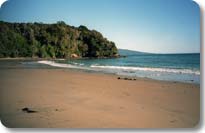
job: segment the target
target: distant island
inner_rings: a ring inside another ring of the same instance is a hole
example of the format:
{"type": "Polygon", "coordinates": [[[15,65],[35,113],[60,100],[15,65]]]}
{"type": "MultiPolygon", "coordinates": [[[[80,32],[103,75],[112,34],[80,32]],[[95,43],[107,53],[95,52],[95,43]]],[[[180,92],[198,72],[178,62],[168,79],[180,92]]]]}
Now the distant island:
{"type": "Polygon", "coordinates": [[[151,54],[153,53],[151,53],[143,52],[131,50],[125,49],[118,49],[119,56],[120,55],[124,57],[129,56],[143,55],[148,54],[146,55],[151,54]]]}
{"type": "Polygon", "coordinates": [[[0,21],[0,58],[5,58],[9,57],[14,58],[21,57],[44,58],[82,58],[86,57],[91,58],[106,58],[117,57],[119,56],[117,47],[116,47],[114,42],[107,40],[100,32],[93,30],[89,30],[86,26],[82,26],[76,27],[68,25],[64,22],[60,21],[54,24],[32,23],[12,23],[0,21]]]}

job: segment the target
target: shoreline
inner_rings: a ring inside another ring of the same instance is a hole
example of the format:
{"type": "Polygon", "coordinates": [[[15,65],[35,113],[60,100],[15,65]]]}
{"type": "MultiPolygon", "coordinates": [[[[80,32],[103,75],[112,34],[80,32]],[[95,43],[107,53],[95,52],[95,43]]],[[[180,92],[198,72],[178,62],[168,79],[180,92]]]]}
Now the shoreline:
{"type": "MultiPolygon", "coordinates": [[[[48,69],[69,69],[73,71],[79,71],[93,73],[101,73],[111,75],[116,75],[120,77],[129,78],[141,78],[153,80],[160,81],[175,82],[184,83],[188,83],[193,84],[200,85],[200,81],[198,82],[191,80],[180,80],[182,81],[176,80],[162,79],[158,78],[160,79],[149,77],[143,76],[145,77],[139,76],[123,75],[115,73],[105,71],[101,69],[102,70],[95,70],[92,68],[84,66],[79,66],[71,64],[71,66],[63,66],[66,65],[68,64],[64,63],[59,63],[54,61],[60,61],[69,60],[74,61],[79,59],[66,59],[62,58],[54,59],[36,58],[0,58],[0,61],[24,61],[26,62],[24,65],[23,62],[13,62],[14,64],[7,64],[9,65],[0,64],[0,68],[6,69],[8,68],[23,68],[25,69],[30,68],[35,69],[35,68],[39,69],[43,68],[43,69],[47,68],[48,69]],[[28,60],[28,65],[30,61],[31,62],[37,61],[35,63],[40,65],[34,65],[34,67],[27,65],[26,64],[28,60]],[[41,61],[45,61],[47,63],[38,63],[41,61]],[[54,65],[49,63],[54,62],[56,64],[54,65]],[[20,63],[21,63],[23,64],[19,64],[20,63]],[[14,65],[14,67],[12,66],[14,65]],[[60,66],[61,64],[62,66],[60,66]],[[55,66],[56,65],[58,66],[55,66]]],[[[70,65],[69,63],[68,65],[70,65]]],[[[152,72],[151,70],[150,72],[152,72]]],[[[181,74],[180,72],[179,74],[181,74]]],[[[198,75],[200,76],[200,74],[198,75]]],[[[200,77],[198,78],[200,79],[200,77]]]]}
{"type": "Polygon", "coordinates": [[[197,125],[200,119],[200,86],[194,84],[165,81],[161,81],[143,78],[138,78],[134,81],[126,80],[119,80],[117,75],[98,73],[89,73],[81,71],[75,71],[68,69],[20,69],[0,69],[1,78],[0,83],[1,84],[0,89],[1,94],[0,101],[0,116],[3,124],[8,127],[32,127],[75,128],[173,128],[192,128],[197,125]],[[27,113],[25,110],[30,111],[35,113],[27,113]]]}
{"type": "Polygon", "coordinates": [[[200,83],[188,82],[179,81],[165,80],[154,79],[147,77],[134,77],[130,76],[120,75],[113,73],[107,73],[99,71],[98,72],[96,71],[88,70],[80,69],[70,68],[66,68],[52,67],[51,65],[52,69],[68,71],[69,72],[76,72],[83,73],[92,74],[96,75],[95,74],[100,76],[101,75],[115,76],[117,78],[115,79],[129,81],[135,82],[137,80],[151,81],[156,82],[174,83],[175,85],[175,83],[184,84],[196,85],[196,86],[200,87],[200,83]],[[119,78],[121,79],[118,79],[119,78]]]}

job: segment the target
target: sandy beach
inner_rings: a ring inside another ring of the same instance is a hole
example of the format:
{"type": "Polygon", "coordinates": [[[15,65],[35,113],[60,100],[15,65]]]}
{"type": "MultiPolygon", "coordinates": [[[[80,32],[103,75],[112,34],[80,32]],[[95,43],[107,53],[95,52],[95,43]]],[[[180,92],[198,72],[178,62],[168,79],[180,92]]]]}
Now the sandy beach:
{"type": "Polygon", "coordinates": [[[135,128],[191,128],[196,126],[200,119],[200,85],[194,84],[173,82],[159,81],[148,79],[138,78],[135,80],[129,81],[131,80],[118,79],[119,76],[115,75],[92,73],[77,71],[72,71],[68,69],[23,69],[17,68],[15,69],[0,69],[0,117],[3,124],[7,127],[41,127],[45,128],[49,127],[56,128],[135,128]],[[24,108],[28,108],[35,111],[34,113],[28,113],[21,110],[24,108]]]}

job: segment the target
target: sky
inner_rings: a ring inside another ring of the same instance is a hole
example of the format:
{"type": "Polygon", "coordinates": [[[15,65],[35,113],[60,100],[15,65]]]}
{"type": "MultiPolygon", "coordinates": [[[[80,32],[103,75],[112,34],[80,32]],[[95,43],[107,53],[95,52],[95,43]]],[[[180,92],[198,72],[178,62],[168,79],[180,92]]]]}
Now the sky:
{"type": "Polygon", "coordinates": [[[0,13],[0,20],[10,22],[32,22],[55,23],[58,21],[63,21],[67,24],[77,27],[81,25],[85,25],[90,29],[94,29],[100,32],[109,40],[115,42],[116,46],[120,48],[153,53],[200,53],[200,9],[198,5],[191,0],[8,0],[1,6],[0,13]]]}

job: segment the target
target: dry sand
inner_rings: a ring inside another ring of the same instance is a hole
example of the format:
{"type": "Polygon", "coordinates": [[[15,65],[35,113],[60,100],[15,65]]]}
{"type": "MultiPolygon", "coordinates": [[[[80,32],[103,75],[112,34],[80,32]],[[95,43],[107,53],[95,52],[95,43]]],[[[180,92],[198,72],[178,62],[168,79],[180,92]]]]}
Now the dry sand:
{"type": "Polygon", "coordinates": [[[178,128],[192,128],[198,124],[200,117],[200,90],[199,85],[184,83],[169,82],[138,78],[136,81],[120,80],[114,75],[98,74],[74,71],[63,69],[0,69],[0,116],[3,124],[8,127],[30,127],[79,128],[173,128],[171,127],[178,128]],[[22,111],[23,107],[27,107],[38,112],[32,113],[27,113],[22,111]]]}

